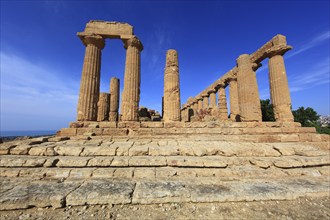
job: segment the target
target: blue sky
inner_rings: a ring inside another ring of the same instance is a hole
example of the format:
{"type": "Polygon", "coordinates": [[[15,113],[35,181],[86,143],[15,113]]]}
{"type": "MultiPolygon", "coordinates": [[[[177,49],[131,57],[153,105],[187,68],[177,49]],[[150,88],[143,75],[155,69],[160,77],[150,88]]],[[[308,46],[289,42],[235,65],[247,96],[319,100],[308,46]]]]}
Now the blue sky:
{"type": "MultiPolygon", "coordinates": [[[[195,96],[236,65],[236,59],[239,55],[253,52],[277,34],[287,35],[287,43],[295,48],[285,55],[286,68],[290,87],[293,109],[303,106],[313,108],[321,115],[329,115],[329,39],[330,35],[329,24],[329,1],[26,1],[1,1],[0,55],[1,61],[1,130],[55,130],[68,126],[68,122],[76,120],[76,111],[81,73],[85,48],[75,33],[82,31],[89,20],[101,20],[126,22],[134,26],[134,32],[144,44],[144,49],[141,54],[141,105],[161,111],[161,98],[163,94],[163,77],[166,50],[175,48],[178,52],[181,88],[181,99],[184,104],[189,96],[195,96]]],[[[121,40],[107,40],[102,56],[101,79],[101,91],[108,92],[110,77],[114,76],[121,79],[121,91],[123,87],[125,52],[121,40]]],[[[269,98],[267,60],[257,72],[257,78],[261,99],[269,98]]]]}

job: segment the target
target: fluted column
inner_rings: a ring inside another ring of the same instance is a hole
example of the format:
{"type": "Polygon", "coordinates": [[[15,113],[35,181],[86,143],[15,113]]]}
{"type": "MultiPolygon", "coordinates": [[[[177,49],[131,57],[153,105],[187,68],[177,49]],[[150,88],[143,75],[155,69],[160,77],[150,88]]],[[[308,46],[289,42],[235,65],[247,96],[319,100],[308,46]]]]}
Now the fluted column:
{"type": "Polygon", "coordinates": [[[260,99],[259,95],[257,82],[256,77],[254,70],[257,66],[256,64],[252,63],[248,54],[244,54],[239,56],[237,60],[238,71],[237,76],[238,92],[239,102],[240,120],[244,122],[262,121],[262,117],[260,103],[260,99]]]}
{"type": "Polygon", "coordinates": [[[188,122],[189,121],[189,117],[188,108],[186,104],[185,103],[182,107],[181,114],[181,120],[185,122],[188,122]]]}
{"type": "Polygon", "coordinates": [[[217,107],[216,94],[216,90],[212,90],[210,91],[209,92],[209,108],[215,108],[217,107]]]}
{"type": "Polygon", "coordinates": [[[237,79],[238,78],[230,78],[228,82],[229,84],[229,92],[230,98],[229,96],[230,102],[230,117],[231,121],[236,122],[236,121],[240,121],[239,116],[239,109],[238,96],[237,79]]]}
{"type": "Polygon", "coordinates": [[[98,102],[98,106],[97,121],[107,121],[109,118],[109,114],[110,98],[110,94],[108,93],[100,93],[98,102]]]}
{"type": "Polygon", "coordinates": [[[180,121],[181,119],[180,108],[181,104],[180,99],[180,86],[179,77],[178,56],[177,51],[171,49],[167,51],[166,58],[166,62],[164,76],[164,115],[163,117],[165,122],[172,121],[180,121]]]}
{"type": "Polygon", "coordinates": [[[101,36],[97,35],[92,35],[83,37],[83,43],[86,47],[83,67],[81,80],[77,112],[77,121],[97,121],[97,113],[98,109],[97,105],[99,97],[100,83],[101,54],[101,50],[103,49],[105,44],[104,40],[101,36]]]}
{"type": "Polygon", "coordinates": [[[119,101],[120,82],[118,78],[113,77],[110,81],[110,103],[109,121],[118,121],[118,117],[119,101]]]}
{"type": "Polygon", "coordinates": [[[124,46],[126,49],[126,58],[124,80],[124,85],[122,97],[121,107],[122,121],[138,121],[138,113],[140,97],[140,52],[144,49],[142,44],[136,36],[124,41],[124,46]]]}
{"type": "Polygon", "coordinates": [[[226,97],[225,86],[225,84],[220,84],[220,86],[218,90],[218,101],[219,115],[219,119],[222,120],[228,120],[228,113],[226,97]]]}
{"type": "Polygon", "coordinates": [[[204,110],[206,108],[208,108],[209,104],[209,95],[207,93],[203,93],[205,94],[202,94],[203,102],[203,106],[204,110]]]}
{"type": "Polygon", "coordinates": [[[276,37],[281,38],[278,42],[278,44],[275,44],[273,48],[272,48],[267,51],[269,58],[268,66],[269,68],[269,80],[271,101],[273,105],[274,115],[276,121],[283,122],[293,122],[294,120],[291,109],[291,101],[288,83],[284,61],[283,56],[288,50],[292,49],[292,47],[286,45],[285,36],[279,35],[276,37]]]}
{"type": "Polygon", "coordinates": [[[198,97],[197,100],[197,107],[198,111],[202,109],[203,109],[203,98],[202,97],[198,97]]]}

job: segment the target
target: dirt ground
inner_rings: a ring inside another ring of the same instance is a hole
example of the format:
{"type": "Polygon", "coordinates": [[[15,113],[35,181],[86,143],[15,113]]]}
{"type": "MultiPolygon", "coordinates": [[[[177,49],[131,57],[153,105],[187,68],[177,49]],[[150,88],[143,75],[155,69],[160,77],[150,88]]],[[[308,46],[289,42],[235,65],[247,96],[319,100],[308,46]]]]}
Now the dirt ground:
{"type": "Polygon", "coordinates": [[[178,203],[164,204],[142,205],[111,205],[75,206],[57,209],[49,207],[43,208],[32,208],[23,210],[3,211],[0,212],[0,219],[61,219],[286,219],[330,219],[330,197],[306,197],[290,201],[267,201],[245,202],[207,203],[178,203]]]}

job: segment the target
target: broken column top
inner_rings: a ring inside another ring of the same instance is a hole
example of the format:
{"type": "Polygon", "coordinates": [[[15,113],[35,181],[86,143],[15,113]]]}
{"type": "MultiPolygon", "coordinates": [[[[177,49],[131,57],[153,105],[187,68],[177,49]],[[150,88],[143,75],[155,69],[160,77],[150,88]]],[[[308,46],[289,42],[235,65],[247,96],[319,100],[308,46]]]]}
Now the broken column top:
{"type": "Polygon", "coordinates": [[[77,35],[81,38],[82,38],[87,35],[99,35],[105,38],[111,38],[128,39],[132,37],[133,34],[134,36],[133,28],[130,24],[122,22],[110,21],[91,20],[87,23],[84,31],[82,32],[78,32],[77,35]]]}
{"type": "Polygon", "coordinates": [[[178,55],[177,51],[173,49],[169,49],[168,51],[167,49],[166,58],[166,65],[167,67],[172,66],[178,66],[178,55]]]}

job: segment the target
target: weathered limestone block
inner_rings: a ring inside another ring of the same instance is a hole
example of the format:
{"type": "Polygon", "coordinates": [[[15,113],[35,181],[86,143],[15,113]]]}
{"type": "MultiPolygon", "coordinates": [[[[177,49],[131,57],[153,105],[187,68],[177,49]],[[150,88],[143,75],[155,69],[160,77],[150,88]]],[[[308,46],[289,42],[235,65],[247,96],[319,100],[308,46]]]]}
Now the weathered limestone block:
{"type": "Polygon", "coordinates": [[[131,179],[133,177],[134,171],[135,168],[118,168],[114,171],[113,176],[113,177],[121,180],[124,179],[131,179]]]}
{"type": "Polygon", "coordinates": [[[143,49],[143,46],[139,39],[135,36],[124,41],[126,50],[126,59],[124,79],[124,86],[122,96],[121,109],[122,121],[138,121],[138,115],[140,96],[140,53],[143,49]]]}
{"type": "Polygon", "coordinates": [[[109,145],[111,146],[101,146],[85,147],[83,151],[84,152],[81,152],[80,156],[114,156],[116,155],[116,151],[118,147],[117,146],[113,146],[109,145]]]}
{"type": "Polygon", "coordinates": [[[109,117],[109,121],[118,121],[118,115],[120,90],[120,82],[118,78],[113,77],[110,81],[110,108],[109,117]]]}
{"type": "Polygon", "coordinates": [[[256,66],[252,63],[248,54],[242,54],[237,60],[238,71],[237,76],[238,92],[239,102],[240,120],[244,122],[256,121],[258,122],[262,121],[262,117],[260,104],[260,100],[257,83],[256,76],[254,69],[256,66]]]}
{"type": "Polygon", "coordinates": [[[144,166],[148,167],[148,166],[152,167],[161,166],[166,166],[166,158],[162,156],[152,156],[154,157],[146,156],[134,156],[129,159],[129,166],[137,166],[139,167],[144,166]]]}
{"type": "Polygon", "coordinates": [[[77,134],[77,128],[63,128],[59,131],[58,131],[56,135],[59,136],[67,136],[71,137],[72,136],[76,136],[77,134]]]}
{"type": "Polygon", "coordinates": [[[28,208],[32,206],[39,207],[48,207],[59,208],[64,206],[65,196],[71,192],[79,186],[79,182],[69,182],[59,183],[56,181],[35,181],[22,184],[15,187],[14,188],[3,193],[0,198],[0,210],[5,210],[24,209],[28,208]]]}
{"type": "Polygon", "coordinates": [[[114,21],[112,21],[90,20],[86,25],[84,32],[80,32],[79,31],[78,36],[83,36],[87,34],[92,34],[94,33],[99,34],[108,38],[126,38],[124,37],[133,35],[133,26],[127,23],[114,21]]]}
{"type": "Polygon", "coordinates": [[[192,157],[178,156],[168,156],[167,158],[166,156],[167,165],[173,167],[203,167],[204,165],[203,159],[201,158],[192,157]]]}
{"type": "Polygon", "coordinates": [[[163,118],[165,122],[174,121],[180,121],[181,119],[180,106],[181,108],[180,95],[180,86],[179,75],[178,56],[177,51],[171,49],[167,51],[166,56],[166,62],[164,76],[164,109],[163,118]]]}
{"type": "Polygon", "coordinates": [[[129,161],[130,157],[126,156],[122,156],[118,157],[119,156],[115,157],[114,158],[111,164],[112,167],[127,167],[129,165],[129,161]]]}
{"type": "Polygon", "coordinates": [[[29,152],[29,155],[38,156],[55,156],[59,154],[55,152],[54,147],[44,146],[37,146],[32,148],[31,148],[29,152]]]}
{"type": "Polygon", "coordinates": [[[91,159],[90,159],[87,164],[88,167],[110,167],[111,163],[112,163],[113,159],[112,157],[96,157],[91,159]]]}
{"type": "Polygon", "coordinates": [[[67,145],[62,145],[64,146],[58,146],[54,148],[55,151],[58,155],[63,156],[79,156],[82,151],[83,151],[84,147],[84,146],[67,145]]]}
{"type": "Polygon", "coordinates": [[[81,80],[78,104],[78,108],[77,121],[97,121],[97,105],[99,97],[100,81],[101,52],[105,44],[104,40],[101,36],[97,35],[90,35],[88,36],[84,36],[82,40],[86,48],[84,61],[81,80]]]}
{"type": "Polygon", "coordinates": [[[117,123],[115,121],[112,121],[108,122],[99,122],[99,127],[102,128],[116,128],[117,127],[117,123]]]}
{"type": "Polygon", "coordinates": [[[140,122],[141,128],[160,128],[164,127],[164,126],[163,122],[157,122],[155,121],[151,122],[143,121],[144,122],[140,122]]]}
{"type": "Polygon", "coordinates": [[[24,145],[19,145],[14,147],[10,149],[10,154],[15,155],[27,155],[29,151],[32,147],[33,146],[29,145],[23,144],[24,145]]]}
{"type": "Polygon", "coordinates": [[[293,122],[293,117],[291,109],[291,101],[288,83],[285,67],[283,56],[288,50],[292,49],[292,46],[287,46],[286,41],[286,37],[281,35],[279,40],[274,42],[274,47],[267,50],[267,55],[269,58],[268,66],[269,68],[269,75],[271,100],[273,105],[274,111],[274,116],[276,121],[283,122],[293,122]]]}
{"type": "Polygon", "coordinates": [[[165,182],[138,182],[134,191],[134,195],[132,199],[132,204],[145,204],[157,203],[180,202],[189,202],[190,192],[186,187],[186,183],[163,181],[165,182]]]}
{"type": "Polygon", "coordinates": [[[113,174],[115,170],[115,168],[99,168],[95,170],[94,170],[92,174],[92,177],[95,178],[109,178],[113,177],[113,174]]]}
{"type": "Polygon", "coordinates": [[[97,103],[98,108],[97,117],[97,121],[107,121],[109,118],[109,114],[110,98],[110,94],[106,93],[100,93],[99,98],[98,105],[97,103]]]}
{"type": "Polygon", "coordinates": [[[129,149],[129,156],[141,156],[148,155],[149,151],[149,147],[146,145],[140,145],[138,146],[134,146],[129,149]]]}
{"type": "Polygon", "coordinates": [[[66,156],[64,157],[59,157],[59,160],[57,164],[55,165],[58,167],[85,167],[90,159],[92,158],[88,157],[80,157],[66,156]]]}
{"type": "Polygon", "coordinates": [[[69,194],[66,199],[66,205],[80,205],[91,204],[89,205],[96,204],[127,204],[131,202],[131,196],[133,193],[134,183],[121,181],[105,180],[89,180],[86,182],[76,190],[69,194]]]}
{"type": "Polygon", "coordinates": [[[154,167],[150,168],[135,168],[134,171],[134,178],[137,179],[155,179],[156,175],[156,168],[154,167]]]}
{"type": "Polygon", "coordinates": [[[173,156],[178,155],[180,154],[179,147],[175,146],[168,145],[166,146],[150,146],[149,149],[149,155],[154,156],[173,156]]]}

